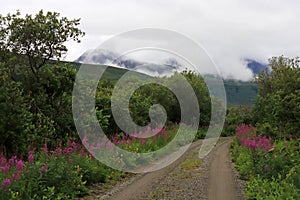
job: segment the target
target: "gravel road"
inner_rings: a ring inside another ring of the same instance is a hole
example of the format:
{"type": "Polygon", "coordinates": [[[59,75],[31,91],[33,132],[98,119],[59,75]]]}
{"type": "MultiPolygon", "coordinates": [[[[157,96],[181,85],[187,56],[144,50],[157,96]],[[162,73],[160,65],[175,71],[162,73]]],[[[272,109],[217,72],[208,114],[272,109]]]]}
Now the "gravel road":
{"type": "Polygon", "coordinates": [[[154,172],[139,174],[129,178],[121,183],[118,184],[109,190],[99,194],[97,196],[93,195],[88,199],[115,200],[135,200],[152,199],[193,200],[205,199],[214,200],[234,200],[245,199],[242,193],[243,187],[243,183],[238,180],[236,171],[230,159],[229,152],[231,140],[230,138],[223,138],[209,155],[202,160],[199,159],[198,154],[202,141],[198,141],[192,144],[185,154],[169,166],[154,172]]]}

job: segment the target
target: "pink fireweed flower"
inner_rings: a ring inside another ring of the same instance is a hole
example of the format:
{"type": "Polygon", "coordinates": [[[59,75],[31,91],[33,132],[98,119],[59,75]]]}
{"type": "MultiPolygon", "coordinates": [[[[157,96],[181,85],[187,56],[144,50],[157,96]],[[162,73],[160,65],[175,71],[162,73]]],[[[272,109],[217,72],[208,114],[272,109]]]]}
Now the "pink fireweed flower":
{"type": "Polygon", "coordinates": [[[284,141],[285,148],[286,147],[290,146],[289,145],[287,141],[284,141]]]}
{"type": "Polygon", "coordinates": [[[76,142],[73,141],[71,144],[71,148],[72,147],[74,151],[78,150],[78,146],[77,146],[76,142]]]}
{"type": "Polygon", "coordinates": [[[247,138],[245,142],[245,146],[250,147],[248,148],[255,149],[256,147],[256,143],[255,139],[253,139],[247,138]]]}
{"type": "Polygon", "coordinates": [[[23,171],[24,169],[24,162],[22,160],[18,160],[16,163],[16,167],[18,171],[23,171]]]}
{"type": "Polygon", "coordinates": [[[12,179],[16,182],[19,178],[19,173],[15,174],[12,174],[12,179]]]}
{"type": "Polygon", "coordinates": [[[272,146],[272,139],[270,138],[262,137],[258,139],[257,146],[258,149],[262,149],[266,151],[268,151],[272,146]]]}
{"type": "Polygon", "coordinates": [[[267,151],[272,147],[272,140],[271,138],[261,137],[259,134],[256,138],[255,134],[254,136],[249,136],[245,138],[244,137],[240,137],[239,139],[241,143],[241,145],[252,149],[261,149],[267,151]]]}
{"type": "Polygon", "coordinates": [[[28,161],[29,163],[33,163],[34,161],[34,150],[32,150],[31,152],[30,150],[28,157],[28,161]]]}
{"type": "Polygon", "coordinates": [[[9,160],[8,163],[13,166],[15,164],[16,156],[12,156],[9,160]]]}
{"type": "Polygon", "coordinates": [[[82,138],[82,143],[84,146],[88,146],[88,139],[85,135],[83,139],[82,138]]]}
{"type": "Polygon", "coordinates": [[[46,142],[43,146],[42,150],[44,153],[48,153],[48,148],[46,142]]]}
{"type": "Polygon", "coordinates": [[[11,165],[7,164],[4,166],[0,167],[0,169],[2,172],[3,173],[8,172],[10,168],[10,166],[11,165]]]}
{"type": "Polygon", "coordinates": [[[238,138],[241,137],[247,137],[249,134],[254,133],[255,133],[255,129],[251,124],[249,125],[243,124],[239,126],[236,129],[236,133],[235,133],[238,138]]]}
{"type": "Polygon", "coordinates": [[[5,187],[9,187],[11,183],[11,179],[10,178],[6,178],[2,183],[2,186],[5,187]]]}
{"type": "Polygon", "coordinates": [[[47,170],[47,166],[44,162],[44,165],[43,163],[40,169],[40,172],[43,174],[45,174],[47,170]]]}
{"type": "Polygon", "coordinates": [[[63,151],[61,147],[57,147],[55,151],[55,152],[58,157],[62,157],[62,151],[63,151]]]}
{"type": "Polygon", "coordinates": [[[263,149],[266,151],[269,151],[271,148],[271,146],[267,145],[265,145],[263,149]]]}
{"type": "Polygon", "coordinates": [[[118,142],[117,138],[113,137],[115,138],[112,138],[112,142],[114,145],[118,145],[119,141],[118,142]]]}
{"type": "Polygon", "coordinates": [[[88,156],[85,150],[83,149],[81,149],[79,155],[81,155],[83,157],[87,157],[88,156]]]}
{"type": "Polygon", "coordinates": [[[73,152],[73,148],[71,147],[66,147],[64,150],[64,154],[67,155],[71,154],[73,152]]]}
{"type": "Polygon", "coordinates": [[[126,137],[123,133],[122,138],[123,141],[126,140],[126,137]]]}
{"type": "Polygon", "coordinates": [[[147,141],[147,139],[145,138],[140,138],[140,142],[141,144],[145,144],[147,141]]]}
{"type": "Polygon", "coordinates": [[[7,160],[2,154],[0,158],[0,163],[2,166],[6,164],[7,160]]]}
{"type": "Polygon", "coordinates": [[[137,138],[138,137],[134,134],[130,136],[130,139],[133,141],[135,141],[137,138]]]}

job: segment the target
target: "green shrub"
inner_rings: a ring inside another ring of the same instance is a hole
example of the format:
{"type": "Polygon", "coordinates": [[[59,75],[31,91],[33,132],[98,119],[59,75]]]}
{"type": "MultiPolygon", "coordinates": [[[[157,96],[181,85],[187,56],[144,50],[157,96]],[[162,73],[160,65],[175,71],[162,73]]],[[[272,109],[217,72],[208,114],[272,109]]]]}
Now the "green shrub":
{"type": "Polygon", "coordinates": [[[288,58],[281,56],[272,58],[269,61],[272,70],[268,69],[260,73],[256,80],[259,87],[259,94],[255,101],[254,112],[254,118],[257,128],[264,133],[275,138],[284,138],[290,135],[296,138],[299,138],[300,122],[299,124],[300,116],[300,91],[299,87],[300,83],[300,75],[299,58],[288,58]]]}
{"type": "Polygon", "coordinates": [[[295,185],[292,183],[290,183],[280,177],[280,175],[278,179],[272,178],[271,180],[265,179],[264,179],[259,175],[258,175],[254,177],[247,183],[246,195],[249,200],[275,200],[279,199],[292,200],[296,200],[300,198],[299,188],[297,189],[295,185]]]}
{"type": "Polygon", "coordinates": [[[222,131],[221,136],[227,137],[225,136],[230,136],[234,135],[236,130],[237,126],[244,124],[251,124],[252,122],[252,118],[253,116],[251,107],[242,105],[238,106],[232,107],[227,110],[227,114],[225,120],[224,127],[222,131]]]}
{"type": "Polygon", "coordinates": [[[244,147],[240,147],[239,149],[238,147],[238,155],[236,159],[236,165],[242,179],[249,179],[251,175],[253,172],[254,165],[252,151],[248,148],[244,147]]]}

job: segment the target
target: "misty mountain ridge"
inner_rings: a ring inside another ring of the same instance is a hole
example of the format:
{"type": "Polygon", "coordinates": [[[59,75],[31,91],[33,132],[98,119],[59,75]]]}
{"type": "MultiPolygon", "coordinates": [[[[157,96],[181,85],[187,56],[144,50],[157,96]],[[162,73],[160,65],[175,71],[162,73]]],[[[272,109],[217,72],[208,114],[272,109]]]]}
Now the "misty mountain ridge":
{"type": "Polygon", "coordinates": [[[169,76],[176,71],[181,71],[185,69],[183,65],[178,61],[174,58],[170,58],[164,59],[157,63],[142,62],[132,58],[126,56],[122,56],[114,52],[108,50],[102,49],[96,49],[94,50],[88,50],[77,59],[73,62],[82,63],[95,64],[108,65],[135,71],[149,75],[154,76],[169,76]]]}
{"type": "Polygon", "coordinates": [[[254,75],[258,75],[258,73],[264,70],[270,66],[268,64],[264,64],[259,62],[255,60],[246,58],[245,60],[247,64],[247,67],[252,71],[254,75]]]}
{"type": "MultiPolygon", "coordinates": [[[[178,62],[179,61],[174,58],[165,59],[161,62],[164,64],[156,64],[137,61],[137,60],[123,56],[120,57],[118,54],[105,50],[97,50],[95,51],[88,51],[78,58],[74,63],[78,63],[78,67],[80,67],[80,63],[97,64],[102,65],[98,67],[105,65],[109,65],[103,76],[105,80],[106,79],[116,81],[123,76],[122,75],[128,71],[126,70],[131,70],[145,74],[153,76],[159,76],[170,75],[177,71],[183,70],[185,69],[182,64],[178,62]]],[[[233,80],[224,80],[224,85],[225,87],[228,106],[243,105],[253,105],[253,99],[257,96],[258,89],[255,83],[251,82],[247,82],[241,81],[235,79],[233,80]]],[[[253,60],[248,59],[247,61],[249,66],[253,68],[254,72],[261,70],[263,70],[265,65],[262,64],[253,60]]],[[[214,78],[214,75],[207,75],[207,77],[214,78]]]]}
{"type": "MultiPolygon", "coordinates": [[[[176,59],[171,57],[162,60],[158,63],[154,63],[144,62],[126,56],[122,56],[114,52],[108,50],[102,49],[94,49],[92,50],[88,50],[77,59],[73,62],[81,63],[96,64],[108,65],[135,71],[149,75],[154,76],[168,76],[172,75],[176,71],[182,71],[188,68],[176,59]]],[[[258,73],[262,71],[268,67],[268,65],[259,62],[253,59],[245,58],[246,66],[251,70],[254,75],[258,75],[258,73]]]]}

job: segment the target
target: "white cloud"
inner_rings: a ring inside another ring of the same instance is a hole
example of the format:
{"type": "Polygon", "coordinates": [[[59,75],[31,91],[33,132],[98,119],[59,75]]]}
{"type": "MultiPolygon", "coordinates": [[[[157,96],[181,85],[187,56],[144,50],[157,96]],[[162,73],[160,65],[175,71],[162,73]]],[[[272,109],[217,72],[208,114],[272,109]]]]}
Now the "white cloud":
{"type": "Polygon", "coordinates": [[[188,0],[184,1],[176,0],[153,1],[149,0],[117,0],[113,1],[107,0],[74,1],[68,0],[61,1],[45,0],[24,0],[21,5],[19,0],[2,1],[0,12],[2,14],[9,12],[14,12],[17,8],[23,13],[34,13],[41,9],[55,11],[59,12],[63,15],[73,18],[81,18],[81,28],[86,32],[86,36],[82,40],[82,44],[69,44],[68,60],[73,60],[80,56],[87,49],[95,48],[105,39],[115,34],[134,29],[148,27],[169,29],[183,33],[202,45],[216,62],[225,76],[246,79],[252,76],[243,63],[242,59],[246,57],[266,62],[269,57],[273,56],[284,55],[293,57],[299,55],[300,45],[300,28],[299,24],[300,20],[300,1],[296,0],[251,0],[253,1],[245,0],[188,0]]]}

